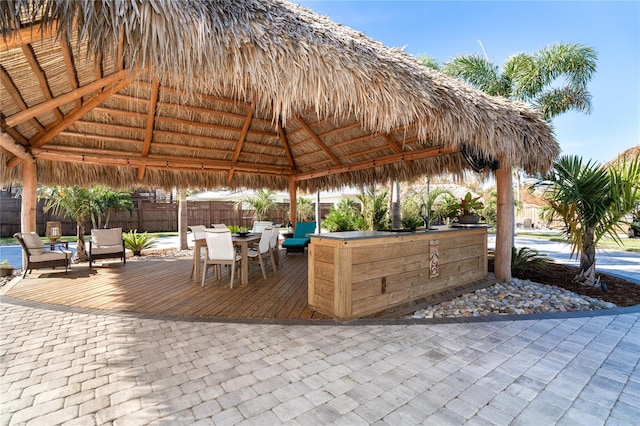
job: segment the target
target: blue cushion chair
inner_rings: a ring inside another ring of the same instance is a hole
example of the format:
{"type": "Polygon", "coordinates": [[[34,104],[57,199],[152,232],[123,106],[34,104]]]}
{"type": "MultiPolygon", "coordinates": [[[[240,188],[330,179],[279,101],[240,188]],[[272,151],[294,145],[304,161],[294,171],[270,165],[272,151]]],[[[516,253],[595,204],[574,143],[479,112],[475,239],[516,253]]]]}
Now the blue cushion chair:
{"type": "Polygon", "coordinates": [[[282,243],[282,247],[286,249],[286,255],[290,252],[299,252],[304,253],[305,247],[307,247],[310,242],[310,237],[307,237],[307,234],[311,234],[315,232],[316,226],[316,222],[297,222],[295,228],[294,233],[292,237],[287,239],[282,243]]]}

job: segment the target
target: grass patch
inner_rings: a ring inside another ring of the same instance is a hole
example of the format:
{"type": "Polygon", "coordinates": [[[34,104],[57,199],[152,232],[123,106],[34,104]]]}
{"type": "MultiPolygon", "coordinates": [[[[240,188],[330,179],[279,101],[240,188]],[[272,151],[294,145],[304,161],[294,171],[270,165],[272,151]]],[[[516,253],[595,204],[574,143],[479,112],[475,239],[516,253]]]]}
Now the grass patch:
{"type": "MultiPolygon", "coordinates": [[[[621,244],[618,244],[613,238],[607,237],[602,238],[598,245],[598,249],[611,250],[619,250],[637,253],[640,253],[640,239],[635,239],[629,238],[625,235],[621,235],[620,238],[621,244]]],[[[530,231],[524,232],[518,232],[516,229],[516,236],[534,238],[549,241],[566,243],[568,241],[559,232],[555,233],[530,231]]]]}

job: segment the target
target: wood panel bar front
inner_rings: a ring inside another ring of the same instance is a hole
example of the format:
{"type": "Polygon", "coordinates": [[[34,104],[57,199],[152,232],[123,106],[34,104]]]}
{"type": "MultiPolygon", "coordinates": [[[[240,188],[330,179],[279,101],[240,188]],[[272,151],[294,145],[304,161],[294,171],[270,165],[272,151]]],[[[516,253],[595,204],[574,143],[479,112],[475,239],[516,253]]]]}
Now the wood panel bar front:
{"type": "Polygon", "coordinates": [[[411,232],[361,231],[312,234],[308,252],[309,263],[308,272],[308,303],[315,311],[342,321],[368,316],[389,308],[479,280],[487,278],[487,228],[482,226],[455,228],[444,227],[426,232],[411,232]]]}

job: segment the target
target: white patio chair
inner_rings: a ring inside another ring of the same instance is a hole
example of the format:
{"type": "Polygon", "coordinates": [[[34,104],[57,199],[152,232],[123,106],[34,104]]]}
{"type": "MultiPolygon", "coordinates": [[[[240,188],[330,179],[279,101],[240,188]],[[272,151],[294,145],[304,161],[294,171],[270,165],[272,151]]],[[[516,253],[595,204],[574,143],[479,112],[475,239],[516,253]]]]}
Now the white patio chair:
{"type": "Polygon", "coordinates": [[[262,233],[264,228],[268,226],[272,226],[273,225],[271,221],[254,221],[251,233],[262,233]]]}
{"type": "Polygon", "coordinates": [[[231,232],[228,230],[215,229],[208,229],[205,233],[205,237],[207,245],[207,254],[204,261],[202,276],[202,284],[203,288],[208,267],[213,265],[217,281],[221,276],[220,268],[214,266],[227,265],[231,265],[231,271],[230,288],[233,288],[233,284],[235,276],[235,272],[241,261],[242,257],[236,253],[233,243],[231,232]]]}
{"type": "Polygon", "coordinates": [[[266,280],[267,278],[266,272],[264,264],[264,256],[269,255],[271,260],[272,266],[275,274],[276,268],[274,261],[273,254],[270,249],[270,242],[272,233],[274,230],[277,232],[272,226],[266,226],[262,231],[262,235],[257,248],[251,248],[248,252],[247,256],[250,263],[259,263],[262,273],[264,279],[266,280]]]}
{"type": "Polygon", "coordinates": [[[279,236],[280,232],[278,227],[274,227],[271,234],[270,243],[270,250],[272,257],[272,263],[274,266],[274,272],[277,271],[280,262],[279,253],[279,236]]]}
{"type": "MultiPolygon", "coordinates": [[[[207,228],[203,225],[194,225],[187,227],[191,230],[194,241],[197,240],[205,240],[205,232],[207,228]]],[[[206,246],[201,247],[199,256],[194,256],[192,266],[190,278],[192,278],[195,270],[195,262],[199,262],[202,257],[206,255],[207,251],[206,246]]],[[[194,249],[195,251],[195,246],[194,249]]]]}
{"type": "Polygon", "coordinates": [[[97,260],[101,259],[120,258],[126,265],[126,254],[124,241],[122,233],[122,228],[113,228],[109,229],[91,229],[91,238],[89,241],[89,251],[88,255],[89,259],[89,268],[97,260]]]}

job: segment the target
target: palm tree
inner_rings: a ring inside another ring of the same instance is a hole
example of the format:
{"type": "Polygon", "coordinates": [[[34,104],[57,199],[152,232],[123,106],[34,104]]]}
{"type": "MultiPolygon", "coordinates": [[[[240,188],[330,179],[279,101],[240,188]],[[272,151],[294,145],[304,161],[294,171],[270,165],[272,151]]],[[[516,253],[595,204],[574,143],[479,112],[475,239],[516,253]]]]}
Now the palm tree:
{"type": "Polygon", "coordinates": [[[302,197],[298,197],[296,204],[296,211],[297,221],[303,222],[312,221],[315,216],[315,212],[314,203],[309,199],[302,197]]]}
{"type": "Polygon", "coordinates": [[[554,163],[554,167],[546,180],[538,182],[536,186],[546,188],[543,197],[551,207],[552,217],[561,218],[565,225],[564,232],[572,247],[571,256],[580,252],[580,269],[574,281],[591,286],[597,286],[598,282],[595,277],[596,247],[601,238],[607,235],[620,242],[617,232],[620,223],[628,213],[632,211],[636,202],[640,199],[640,159],[622,162],[613,167],[606,168],[590,160],[584,165],[580,157],[572,156],[564,156],[554,163]]]}
{"type": "Polygon", "coordinates": [[[388,208],[387,210],[388,191],[384,190],[380,192],[376,192],[375,187],[371,187],[362,194],[357,195],[358,201],[359,199],[363,207],[362,214],[364,218],[366,229],[370,230],[387,229],[389,225],[388,208]]]}
{"type": "Polygon", "coordinates": [[[92,215],[92,189],[76,186],[70,187],[47,187],[42,189],[41,196],[46,197],[44,212],[51,210],[54,214],[70,219],[75,219],[77,226],[77,247],[75,257],[75,261],[87,261],[88,259],[84,238],[85,234],[85,220],[92,215]]]}
{"type": "Polygon", "coordinates": [[[274,210],[276,206],[274,195],[274,191],[270,190],[260,189],[252,196],[247,196],[236,204],[236,207],[241,208],[247,206],[254,211],[254,216],[255,220],[261,221],[266,219],[270,211],[274,210]]]}
{"type": "Polygon", "coordinates": [[[530,54],[520,53],[507,58],[501,69],[481,55],[464,55],[456,57],[444,64],[442,68],[445,73],[462,79],[488,94],[531,103],[532,107],[540,111],[547,120],[567,111],[574,110],[589,113],[591,109],[591,96],[586,86],[595,72],[597,56],[592,48],[577,44],[555,43],[530,54]],[[563,84],[557,87],[559,77],[564,79],[563,84]]]}
{"type": "Polygon", "coordinates": [[[107,228],[110,218],[111,212],[119,210],[127,210],[132,216],[134,211],[134,206],[129,193],[125,192],[115,191],[109,188],[102,186],[91,187],[91,195],[92,199],[91,206],[92,208],[91,217],[93,228],[107,228]],[[104,225],[101,223],[104,217],[104,225]]]}

